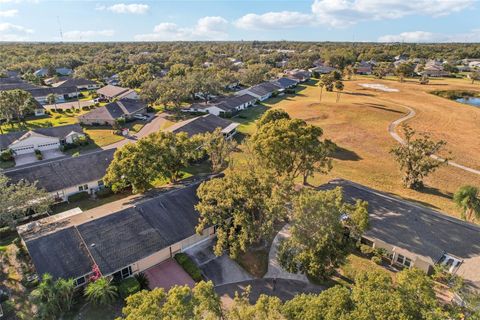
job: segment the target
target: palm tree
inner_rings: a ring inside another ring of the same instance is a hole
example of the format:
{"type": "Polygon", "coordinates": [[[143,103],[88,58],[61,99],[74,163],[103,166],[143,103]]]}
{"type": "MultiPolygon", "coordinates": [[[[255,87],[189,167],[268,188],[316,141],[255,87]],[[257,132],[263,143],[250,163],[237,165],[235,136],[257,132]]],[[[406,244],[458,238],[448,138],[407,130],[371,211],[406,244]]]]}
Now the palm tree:
{"type": "Polygon", "coordinates": [[[56,280],[49,274],[44,274],[40,283],[36,289],[32,293],[32,298],[39,308],[39,315],[44,318],[54,318],[70,310],[74,302],[74,291],[75,289],[74,280],[71,279],[67,280],[61,278],[56,280]]]}
{"type": "Polygon", "coordinates": [[[466,220],[480,219],[480,191],[477,187],[466,185],[459,188],[455,194],[453,198],[455,203],[463,210],[462,214],[462,218],[466,220]]]}
{"type": "Polygon", "coordinates": [[[343,82],[339,80],[335,82],[335,88],[337,91],[337,95],[336,102],[338,102],[340,98],[340,94],[342,90],[343,92],[344,86],[343,82]]]}
{"type": "Polygon", "coordinates": [[[55,111],[57,111],[56,98],[55,94],[52,93],[46,96],[46,100],[47,104],[54,104],[55,111]]]}
{"type": "Polygon", "coordinates": [[[84,294],[89,302],[100,305],[107,305],[113,302],[118,296],[117,292],[117,288],[111,283],[111,279],[106,278],[102,277],[95,281],[88,284],[85,290],[84,294]]]}

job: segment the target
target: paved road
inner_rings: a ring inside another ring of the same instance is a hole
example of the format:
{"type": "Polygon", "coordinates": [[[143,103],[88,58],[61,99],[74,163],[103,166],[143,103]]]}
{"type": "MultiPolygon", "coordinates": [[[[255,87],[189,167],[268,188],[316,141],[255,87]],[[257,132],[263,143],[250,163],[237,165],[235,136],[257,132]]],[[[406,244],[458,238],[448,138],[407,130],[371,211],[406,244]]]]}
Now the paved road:
{"type": "Polygon", "coordinates": [[[286,279],[262,278],[264,279],[256,279],[216,286],[215,290],[220,296],[223,302],[228,306],[233,300],[235,292],[242,293],[250,285],[250,292],[249,299],[251,303],[255,302],[262,293],[271,296],[275,296],[284,301],[292,299],[295,295],[303,293],[319,293],[325,289],[324,287],[296,280],[286,279]]]}
{"type": "MultiPolygon", "coordinates": [[[[402,123],[416,116],[416,113],[414,109],[408,106],[402,104],[398,104],[400,105],[408,110],[408,114],[392,122],[389,126],[388,131],[393,138],[400,143],[403,144],[406,142],[400,137],[396,131],[396,128],[402,123]]],[[[480,175],[480,170],[477,170],[457,163],[452,161],[448,161],[448,165],[452,166],[471,173],[475,174],[480,175]]],[[[431,155],[431,157],[435,159],[440,161],[444,161],[444,159],[436,155],[431,155]]]]}
{"type": "Polygon", "coordinates": [[[114,148],[118,148],[128,143],[135,142],[139,139],[148,135],[151,133],[156,132],[160,130],[167,120],[166,119],[166,114],[162,113],[154,115],[152,119],[147,123],[144,126],[139,132],[133,135],[128,137],[125,139],[109,145],[103,147],[101,148],[105,150],[114,148]]]}

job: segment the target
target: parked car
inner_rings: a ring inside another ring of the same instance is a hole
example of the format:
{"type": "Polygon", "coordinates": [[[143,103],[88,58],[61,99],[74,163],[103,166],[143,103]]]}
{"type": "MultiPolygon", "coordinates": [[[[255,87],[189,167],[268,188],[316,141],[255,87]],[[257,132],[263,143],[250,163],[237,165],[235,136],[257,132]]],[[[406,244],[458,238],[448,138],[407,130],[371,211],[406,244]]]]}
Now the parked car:
{"type": "Polygon", "coordinates": [[[135,114],[133,117],[138,120],[139,120],[145,121],[149,118],[141,114],[135,114]]]}

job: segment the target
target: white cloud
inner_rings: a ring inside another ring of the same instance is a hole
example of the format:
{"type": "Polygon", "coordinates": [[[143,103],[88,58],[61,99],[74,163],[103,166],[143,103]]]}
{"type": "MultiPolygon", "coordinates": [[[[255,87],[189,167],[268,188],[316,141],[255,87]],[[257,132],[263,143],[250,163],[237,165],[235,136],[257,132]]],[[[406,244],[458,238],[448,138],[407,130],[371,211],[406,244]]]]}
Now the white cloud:
{"type": "Polygon", "coordinates": [[[175,23],[167,22],[163,22],[155,26],[152,33],[146,34],[138,34],[133,38],[137,41],[166,41],[189,40],[222,40],[227,38],[228,21],[222,17],[216,16],[208,16],[199,19],[194,27],[191,28],[187,27],[181,27],[175,23]]]}
{"type": "Polygon", "coordinates": [[[321,24],[337,28],[347,27],[363,21],[397,19],[408,16],[417,15],[438,17],[461,11],[473,5],[476,0],[314,0],[311,6],[311,12],[305,13],[292,11],[269,12],[262,14],[250,13],[239,18],[235,23],[236,26],[243,29],[266,29],[289,28],[314,24],[321,24]]]}
{"type": "Polygon", "coordinates": [[[443,34],[435,33],[424,31],[419,31],[403,32],[399,34],[387,35],[382,36],[378,38],[378,42],[410,42],[414,43],[427,42],[480,42],[480,29],[474,29],[469,32],[465,33],[455,34],[443,34]]]}
{"type": "Polygon", "coordinates": [[[64,32],[63,35],[63,40],[68,41],[86,41],[97,40],[97,38],[110,37],[111,37],[115,34],[114,30],[95,30],[81,31],[77,30],[64,32]]]}
{"type": "Polygon", "coordinates": [[[0,23],[0,32],[12,32],[29,33],[33,33],[33,30],[19,25],[17,25],[10,23],[0,23]]]}
{"type": "Polygon", "coordinates": [[[308,24],[313,21],[313,17],[311,14],[307,14],[298,12],[288,11],[283,11],[281,12],[269,12],[262,14],[255,14],[251,13],[243,16],[236,21],[235,24],[238,28],[255,30],[256,29],[269,29],[288,28],[300,26],[308,24]]]}
{"type": "Polygon", "coordinates": [[[28,28],[18,25],[10,23],[0,23],[0,41],[25,41],[29,40],[29,39],[28,35],[33,33],[35,31],[32,29],[28,28]]]}
{"type": "Polygon", "coordinates": [[[10,10],[0,11],[0,17],[13,17],[17,15],[18,14],[18,10],[16,9],[12,9],[10,10]]]}
{"type": "Polygon", "coordinates": [[[118,3],[120,4],[115,4],[110,6],[106,6],[102,5],[96,7],[96,10],[107,10],[115,13],[126,14],[124,13],[137,14],[145,14],[149,9],[149,5],[145,4],[139,4],[135,3],[131,4],[118,3]]]}
{"type": "Polygon", "coordinates": [[[326,24],[335,27],[343,27],[355,24],[362,21],[396,19],[411,15],[424,15],[437,17],[447,15],[453,12],[459,12],[471,6],[475,0],[416,0],[320,0],[315,0],[312,6],[312,12],[320,23],[326,24]]]}

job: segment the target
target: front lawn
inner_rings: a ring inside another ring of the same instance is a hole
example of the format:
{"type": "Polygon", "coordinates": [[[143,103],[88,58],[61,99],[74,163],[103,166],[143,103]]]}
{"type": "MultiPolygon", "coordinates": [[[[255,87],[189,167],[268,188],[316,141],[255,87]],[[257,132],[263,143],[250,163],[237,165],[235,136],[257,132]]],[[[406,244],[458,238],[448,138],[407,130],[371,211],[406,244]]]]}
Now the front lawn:
{"type": "Polygon", "coordinates": [[[118,200],[122,199],[130,195],[129,193],[115,193],[117,194],[112,194],[106,197],[102,198],[93,199],[89,198],[73,202],[64,202],[53,205],[51,209],[53,214],[57,214],[74,208],[79,207],[83,211],[84,211],[106,204],[118,200]]]}
{"type": "Polygon", "coordinates": [[[84,131],[97,146],[101,147],[115,143],[124,139],[124,137],[120,135],[115,134],[113,129],[108,126],[91,126],[87,127],[84,127],[84,131]]]}
{"type": "Polygon", "coordinates": [[[55,112],[52,110],[49,115],[46,115],[38,117],[33,117],[35,116],[28,117],[24,123],[14,123],[13,126],[9,124],[5,124],[1,125],[2,132],[6,133],[18,131],[26,131],[34,129],[41,128],[59,126],[73,124],[77,123],[77,116],[87,112],[82,110],[78,112],[55,112]]]}

